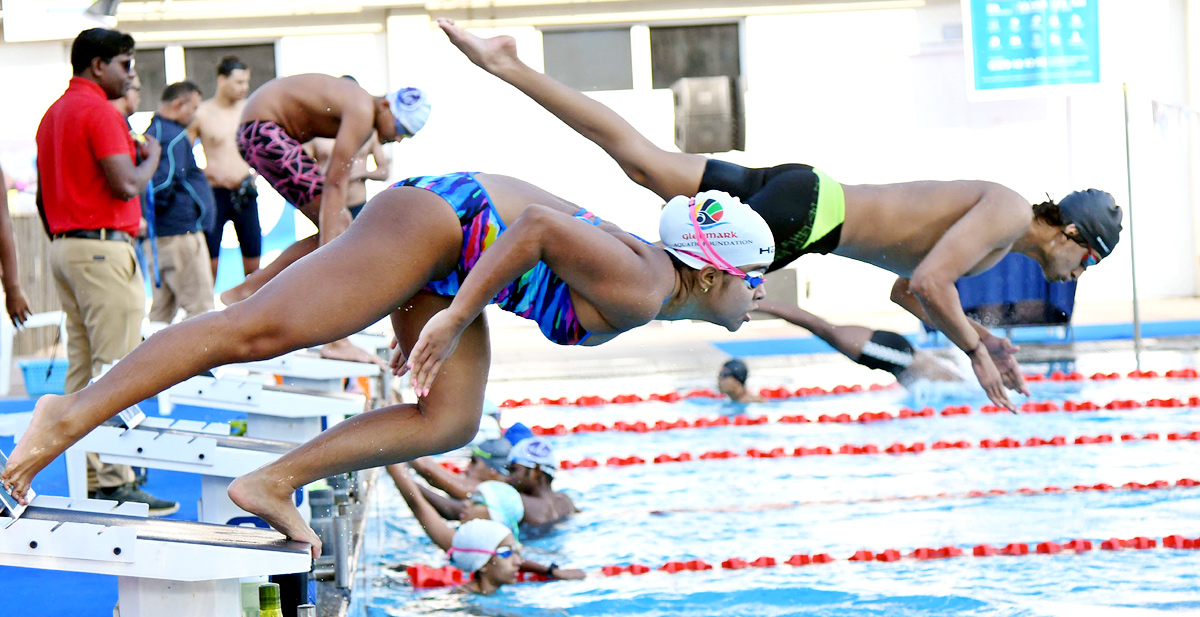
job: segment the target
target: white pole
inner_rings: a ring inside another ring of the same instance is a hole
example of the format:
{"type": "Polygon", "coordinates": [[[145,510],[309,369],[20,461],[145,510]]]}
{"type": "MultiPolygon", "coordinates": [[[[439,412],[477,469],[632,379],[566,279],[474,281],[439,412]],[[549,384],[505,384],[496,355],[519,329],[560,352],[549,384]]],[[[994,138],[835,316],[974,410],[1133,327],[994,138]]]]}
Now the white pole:
{"type": "Polygon", "coordinates": [[[1141,329],[1136,279],[1136,268],[1133,221],[1133,210],[1132,205],[1133,199],[1129,127],[1129,101],[1127,84],[1123,82],[1124,113],[1125,117],[1125,135],[1127,174],[1127,189],[1129,201],[1127,205],[1129,212],[1129,239],[1131,258],[1131,278],[1132,288],[1135,361],[1137,370],[1141,370],[1140,356],[1142,349],[1141,329]]]}

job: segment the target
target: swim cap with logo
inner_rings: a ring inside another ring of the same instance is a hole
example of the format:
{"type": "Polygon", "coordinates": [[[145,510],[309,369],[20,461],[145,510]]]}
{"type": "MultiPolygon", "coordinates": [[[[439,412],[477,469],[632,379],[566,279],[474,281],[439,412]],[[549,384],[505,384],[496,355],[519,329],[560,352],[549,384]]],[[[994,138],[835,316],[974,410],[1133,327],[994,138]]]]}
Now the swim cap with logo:
{"type": "Polygon", "coordinates": [[[665,205],[660,215],[659,232],[661,241],[668,252],[690,267],[698,270],[709,264],[727,272],[726,266],[732,267],[773,262],[776,244],[769,226],[761,216],[739,200],[725,192],[709,190],[698,194],[693,198],[677,195],[665,205]]]}

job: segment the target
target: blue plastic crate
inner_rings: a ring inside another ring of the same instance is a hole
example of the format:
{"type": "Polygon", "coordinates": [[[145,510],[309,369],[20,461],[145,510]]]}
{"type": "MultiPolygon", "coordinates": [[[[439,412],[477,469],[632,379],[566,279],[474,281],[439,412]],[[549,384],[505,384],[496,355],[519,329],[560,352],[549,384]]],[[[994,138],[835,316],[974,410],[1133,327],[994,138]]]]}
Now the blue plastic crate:
{"type": "Polygon", "coordinates": [[[18,361],[18,364],[23,373],[24,383],[27,394],[32,397],[47,394],[65,394],[65,382],[68,369],[68,361],[62,357],[53,359],[39,359],[18,361]]]}

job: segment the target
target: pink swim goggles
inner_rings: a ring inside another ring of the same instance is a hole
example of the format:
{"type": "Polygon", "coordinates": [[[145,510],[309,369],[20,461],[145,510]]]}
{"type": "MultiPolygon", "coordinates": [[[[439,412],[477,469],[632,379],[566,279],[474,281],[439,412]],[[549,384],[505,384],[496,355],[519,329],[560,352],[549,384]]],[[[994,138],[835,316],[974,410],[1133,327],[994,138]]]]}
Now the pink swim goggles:
{"type": "Polygon", "coordinates": [[[674,249],[705,262],[722,271],[743,279],[749,289],[755,289],[764,283],[765,269],[760,269],[747,273],[729,263],[718,255],[699,225],[695,196],[689,200],[689,213],[694,233],[703,255],[698,255],[689,251],[674,249]]]}

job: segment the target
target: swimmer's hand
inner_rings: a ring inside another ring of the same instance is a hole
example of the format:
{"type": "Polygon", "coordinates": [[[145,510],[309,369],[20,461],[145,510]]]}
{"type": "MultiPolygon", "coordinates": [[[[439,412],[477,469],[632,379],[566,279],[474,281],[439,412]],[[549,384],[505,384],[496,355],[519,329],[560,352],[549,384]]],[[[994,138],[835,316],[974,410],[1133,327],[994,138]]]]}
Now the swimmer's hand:
{"type": "Polygon", "coordinates": [[[982,344],[969,354],[972,366],[979,382],[994,405],[1004,407],[1015,414],[1016,408],[1009,398],[1005,388],[1005,384],[1000,372],[993,362],[990,354],[982,344]]]}
{"type": "Polygon", "coordinates": [[[409,369],[407,359],[404,354],[398,343],[398,339],[393,337],[389,346],[393,350],[390,362],[390,369],[393,375],[400,377],[407,373],[409,369]]]}
{"type": "Polygon", "coordinates": [[[554,574],[554,578],[558,580],[580,580],[585,578],[587,574],[583,571],[578,569],[571,569],[555,568],[554,574]]]}
{"type": "Polygon", "coordinates": [[[1006,338],[989,334],[981,339],[988,351],[994,364],[999,371],[1005,386],[1027,396],[1031,395],[1019,366],[1013,354],[1021,349],[1006,338]]]}
{"type": "Polygon", "coordinates": [[[411,352],[408,364],[412,374],[411,379],[416,395],[420,398],[428,396],[430,388],[443,363],[451,356],[456,347],[460,337],[470,320],[462,319],[450,309],[444,309],[431,317],[422,329],[419,337],[411,352]]]}

